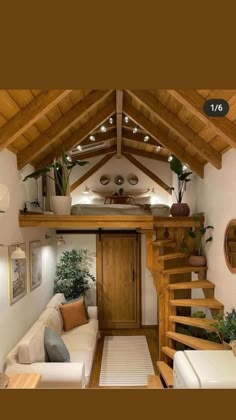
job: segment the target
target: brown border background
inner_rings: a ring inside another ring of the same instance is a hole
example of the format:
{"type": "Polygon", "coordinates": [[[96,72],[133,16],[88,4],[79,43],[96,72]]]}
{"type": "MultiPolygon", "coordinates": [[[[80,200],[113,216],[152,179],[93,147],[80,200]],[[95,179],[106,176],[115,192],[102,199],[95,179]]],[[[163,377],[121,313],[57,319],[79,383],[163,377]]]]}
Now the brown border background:
{"type": "MultiPolygon", "coordinates": [[[[235,14],[233,8],[235,2],[226,0],[218,3],[214,1],[158,0],[121,0],[117,1],[105,0],[87,0],[83,2],[77,0],[57,1],[18,1],[9,0],[1,5],[1,16],[0,89],[13,88],[125,88],[208,88],[223,89],[236,87],[235,32],[235,14]]],[[[235,413],[236,390],[166,390],[162,391],[140,390],[54,390],[22,391],[0,391],[0,405],[2,418],[4,411],[11,418],[35,419],[80,417],[97,419],[100,415],[104,418],[158,418],[199,418],[222,418],[235,413]]]]}

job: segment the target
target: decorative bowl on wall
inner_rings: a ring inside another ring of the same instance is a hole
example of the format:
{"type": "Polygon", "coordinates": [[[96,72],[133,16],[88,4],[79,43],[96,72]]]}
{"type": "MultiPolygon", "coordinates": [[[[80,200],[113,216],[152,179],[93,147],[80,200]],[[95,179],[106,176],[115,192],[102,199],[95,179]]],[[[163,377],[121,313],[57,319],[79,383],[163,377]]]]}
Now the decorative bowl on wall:
{"type": "Polygon", "coordinates": [[[130,175],[128,178],[128,180],[129,184],[133,185],[137,185],[137,184],[139,181],[138,177],[135,175],[130,175]]]}
{"type": "Polygon", "coordinates": [[[115,183],[118,185],[122,185],[124,183],[124,179],[121,175],[117,175],[115,178],[115,183]]]}
{"type": "Polygon", "coordinates": [[[101,175],[100,182],[102,185],[106,185],[109,184],[110,180],[110,177],[109,177],[105,175],[103,175],[102,177],[101,175]]]}

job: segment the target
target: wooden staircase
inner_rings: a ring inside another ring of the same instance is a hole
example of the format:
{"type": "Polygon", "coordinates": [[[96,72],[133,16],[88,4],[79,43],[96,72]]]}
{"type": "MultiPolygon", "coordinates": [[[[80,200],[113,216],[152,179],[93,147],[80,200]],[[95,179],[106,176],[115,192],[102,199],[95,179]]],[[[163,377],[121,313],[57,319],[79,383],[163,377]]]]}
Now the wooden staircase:
{"type": "Polygon", "coordinates": [[[180,229],[176,228],[176,220],[175,227],[171,233],[172,238],[156,239],[153,243],[153,253],[152,257],[153,275],[154,284],[157,290],[158,295],[159,313],[159,360],[157,366],[161,380],[156,387],[160,388],[160,383],[169,388],[173,387],[173,358],[180,344],[185,346],[190,349],[205,350],[212,350],[227,349],[229,347],[222,344],[176,331],[176,326],[184,326],[191,327],[211,332],[215,332],[215,327],[212,326],[213,318],[197,318],[191,316],[191,308],[205,308],[209,309],[211,316],[217,314],[223,314],[224,308],[223,304],[214,297],[215,284],[207,279],[207,267],[193,267],[188,264],[188,256],[181,251],[183,237],[186,230],[182,224],[180,229]],[[192,298],[192,291],[198,289],[203,290],[204,298],[192,298]],[[197,279],[192,278],[194,273],[197,278],[197,279]]]}

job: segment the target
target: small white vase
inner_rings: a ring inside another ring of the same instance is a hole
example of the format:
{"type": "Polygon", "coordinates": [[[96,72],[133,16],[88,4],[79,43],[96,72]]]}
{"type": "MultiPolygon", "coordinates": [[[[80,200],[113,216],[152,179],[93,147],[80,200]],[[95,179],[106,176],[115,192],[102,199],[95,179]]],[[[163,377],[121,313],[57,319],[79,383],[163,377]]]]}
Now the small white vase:
{"type": "Polygon", "coordinates": [[[51,205],[53,212],[57,215],[70,215],[71,213],[71,209],[72,197],[68,196],[52,196],[51,199],[51,205]]]}

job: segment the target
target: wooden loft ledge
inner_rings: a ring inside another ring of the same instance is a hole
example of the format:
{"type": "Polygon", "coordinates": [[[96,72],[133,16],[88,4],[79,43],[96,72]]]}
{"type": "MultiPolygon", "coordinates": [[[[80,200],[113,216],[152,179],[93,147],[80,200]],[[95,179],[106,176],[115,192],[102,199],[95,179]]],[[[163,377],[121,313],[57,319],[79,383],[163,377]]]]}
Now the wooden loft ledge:
{"type": "Polygon", "coordinates": [[[176,218],[170,217],[154,217],[151,215],[98,215],[92,216],[86,215],[75,215],[63,216],[53,215],[35,214],[27,215],[19,214],[19,223],[20,227],[31,227],[54,228],[74,228],[72,229],[81,228],[79,229],[88,228],[118,228],[122,229],[137,228],[145,230],[155,229],[159,227],[200,227],[200,222],[195,220],[193,217],[180,217],[176,218]]]}

